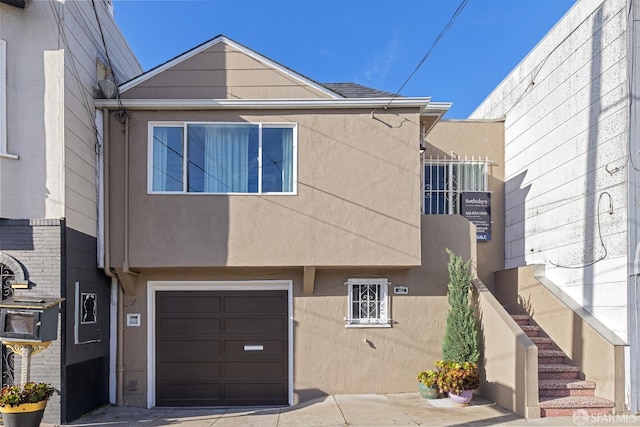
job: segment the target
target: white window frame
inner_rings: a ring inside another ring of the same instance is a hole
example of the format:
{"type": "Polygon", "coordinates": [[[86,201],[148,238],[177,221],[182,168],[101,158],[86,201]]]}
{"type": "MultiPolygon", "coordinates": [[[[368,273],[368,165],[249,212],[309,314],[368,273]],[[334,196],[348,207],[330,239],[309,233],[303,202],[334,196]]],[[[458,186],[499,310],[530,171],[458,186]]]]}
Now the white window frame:
{"type": "Polygon", "coordinates": [[[0,40],[0,158],[18,159],[18,155],[10,154],[8,153],[7,142],[8,142],[7,135],[7,66],[6,41],[1,39],[0,40]]]}
{"type": "Polygon", "coordinates": [[[298,159],[297,152],[298,130],[298,124],[291,122],[211,122],[191,121],[187,122],[163,121],[151,121],[148,123],[147,186],[147,194],[174,194],[197,195],[250,195],[254,196],[275,195],[297,195],[297,177],[298,159]],[[253,193],[249,192],[244,193],[240,192],[215,193],[211,192],[191,192],[187,191],[188,183],[188,149],[187,145],[188,139],[188,134],[187,130],[189,125],[235,125],[258,126],[260,130],[259,134],[258,163],[258,192],[253,193]],[[292,192],[262,192],[262,129],[266,128],[288,128],[293,129],[292,178],[292,192]],[[178,127],[183,129],[183,140],[182,144],[183,150],[183,187],[182,191],[157,191],[153,190],[153,131],[154,127],[178,127]]]}
{"type": "Polygon", "coordinates": [[[348,290],[348,314],[346,320],[347,322],[346,327],[391,327],[389,312],[389,297],[388,290],[390,282],[387,278],[349,278],[346,283],[348,290]],[[357,315],[353,311],[353,307],[354,303],[353,296],[354,287],[362,285],[367,286],[379,286],[377,293],[379,297],[376,302],[379,303],[379,313],[377,317],[372,317],[366,318],[354,317],[357,315]]]}

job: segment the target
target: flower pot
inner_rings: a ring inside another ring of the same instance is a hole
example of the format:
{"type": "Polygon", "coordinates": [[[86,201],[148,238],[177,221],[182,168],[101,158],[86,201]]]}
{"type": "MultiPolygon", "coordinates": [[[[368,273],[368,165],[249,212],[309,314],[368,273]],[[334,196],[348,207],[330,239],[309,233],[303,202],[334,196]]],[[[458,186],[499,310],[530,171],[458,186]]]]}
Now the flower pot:
{"type": "Polygon", "coordinates": [[[473,391],[471,390],[463,390],[458,394],[456,394],[452,392],[449,392],[448,395],[452,402],[457,405],[464,406],[468,404],[471,400],[473,396],[473,391]]]}
{"type": "Polygon", "coordinates": [[[6,427],[39,427],[42,420],[47,401],[36,402],[38,403],[27,403],[15,406],[4,406],[0,407],[0,411],[2,415],[3,422],[6,427]]]}
{"type": "Polygon", "coordinates": [[[434,399],[438,398],[439,392],[439,388],[435,385],[431,387],[426,386],[422,383],[418,383],[420,395],[424,398],[427,399],[434,399]]]}

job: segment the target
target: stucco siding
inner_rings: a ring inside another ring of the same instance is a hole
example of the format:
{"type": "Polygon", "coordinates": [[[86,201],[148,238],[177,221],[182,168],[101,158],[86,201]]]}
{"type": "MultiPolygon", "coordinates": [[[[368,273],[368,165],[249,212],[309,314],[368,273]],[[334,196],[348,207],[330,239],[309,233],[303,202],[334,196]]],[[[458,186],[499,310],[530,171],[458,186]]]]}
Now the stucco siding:
{"type": "MultiPolygon", "coordinates": [[[[191,269],[177,268],[147,269],[138,276],[135,294],[124,297],[123,303],[127,312],[140,313],[144,326],[150,317],[147,295],[149,283],[156,281],[173,281],[178,287],[192,281],[222,281],[232,284],[236,281],[254,281],[289,280],[293,281],[293,335],[293,387],[295,403],[332,393],[414,393],[416,389],[415,375],[418,371],[433,368],[433,362],[441,357],[441,343],[449,307],[447,303],[448,256],[444,248],[449,248],[465,259],[476,259],[475,242],[475,227],[460,216],[424,216],[421,220],[421,242],[423,246],[420,267],[408,269],[366,268],[336,268],[316,270],[314,294],[303,293],[303,272],[301,268],[211,268],[191,269]],[[391,327],[377,328],[346,328],[345,318],[348,314],[348,289],[343,283],[351,277],[387,278],[391,281],[389,296],[391,327]],[[407,286],[409,295],[393,294],[393,286],[407,286]]],[[[147,352],[149,341],[155,338],[147,333],[155,327],[124,327],[123,332],[123,345],[126,349],[123,375],[126,386],[123,399],[125,405],[147,407],[148,385],[154,386],[156,373],[148,371],[151,361],[147,358],[156,356],[147,352]]]]}
{"type": "Polygon", "coordinates": [[[626,35],[626,2],[622,0],[584,0],[577,3],[568,13],[476,110],[471,118],[505,118],[505,159],[506,191],[505,268],[537,263],[547,264],[547,276],[621,337],[626,337],[627,180],[628,122],[626,35]]]}
{"type": "Polygon", "coordinates": [[[123,98],[155,99],[247,99],[304,98],[327,98],[328,96],[289,74],[284,67],[276,68],[230,46],[221,42],[193,56],[187,58],[173,66],[151,77],[132,88],[123,92],[123,98]]]}
{"type": "Polygon", "coordinates": [[[417,110],[397,110],[376,113],[377,120],[371,119],[369,110],[310,111],[306,112],[274,111],[258,115],[238,112],[177,111],[161,112],[132,112],[129,131],[129,231],[124,228],[125,177],[124,137],[119,124],[111,122],[110,165],[110,199],[111,259],[114,267],[120,267],[124,261],[125,238],[128,234],[130,265],[137,268],[177,266],[298,266],[302,265],[347,266],[383,265],[390,266],[414,266],[420,263],[420,159],[417,143],[419,117],[417,110]],[[148,158],[148,121],[195,120],[230,122],[296,123],[298,135],[297,170],[297,195],[147,194],[148,158]],[[172,248],[168,252],[157,248],[172,248]]]}
{"type": "Polygon", "coordinates": [[[479,121],[466,120],[464,121],[439,121],[428,135],[426,141],[425,160],[449,157],[452,150],[459,159],[474,159],[489,160],[489,165],[487,169],[488,181],[488,189],[491,193],[491,241],[478,242],[477,249],[478,254],[477,273],[479,278],[489,289],[493,289],[494,272],[504,268],[504,249],[505,245],[504,232],[504,124],[501,120],[495,121],[477,120],[479,121]]]}
{"type": "Polygon", "coordinates": [[[11,218],[59,218],[64,216],[63,203],[63,184],[60,166],[63,133],[62,120],[64,110],[63,103],[63,56],[51,14],[62,6],[57,2],[31,2],[28,8],[22,10],[0,3],[0,39],[6,40],[7,116],[7,144],[9,153],[17,155],[18,159],[0,157],[0,217],[11,218]]]}

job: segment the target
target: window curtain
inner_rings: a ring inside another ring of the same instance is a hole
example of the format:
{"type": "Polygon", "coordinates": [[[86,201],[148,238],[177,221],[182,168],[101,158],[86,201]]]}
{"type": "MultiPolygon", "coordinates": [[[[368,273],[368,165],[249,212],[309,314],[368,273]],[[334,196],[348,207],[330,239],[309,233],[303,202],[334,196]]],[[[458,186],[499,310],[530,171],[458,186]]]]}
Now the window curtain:
{"type": "Polygon", "coordinates": [[[168,128],[156,127],[153,130],[153,168],[152,187],[153,191],[167,191],[168,158],[167,154],[168,150],[168,128]]]}
{"type": "Polygon", "coordinates": [[[282,130],[282,192],[292,192],[293,190],[293,129],[287,128],[282,130]]]}
{"type": "Polygon", "coordinates": [[[205,136],[204,183],[204,191],[214,193],[248,192],[248,175],[249,128],[244,126],[222,126],[207,126],[205,136]]]}

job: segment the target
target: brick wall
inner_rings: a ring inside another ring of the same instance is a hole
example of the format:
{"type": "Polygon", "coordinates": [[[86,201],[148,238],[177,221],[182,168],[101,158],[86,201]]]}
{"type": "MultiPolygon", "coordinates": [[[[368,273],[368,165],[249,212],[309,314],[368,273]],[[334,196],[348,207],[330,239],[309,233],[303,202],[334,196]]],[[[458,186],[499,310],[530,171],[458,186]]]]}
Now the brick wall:
{"type": "MultiPolygon", "coordinates": [[[[30,286],[28,290],[16,290],[15,295],[35,295],[47,298],[61,298],[61,284],[64,280],[63,273],[63,236],[64,220],[54,219],[36,219],[14,220],[0,219],[0,251],[11,256],[22,265],[30,286]]],[[[61,341],[59,338],[40,354],[32,356],[30,373],[32,381],[49,383],[59,390],[61,389],[61,341]]],[[[54,395],[48,404],[45,413],[45,422],[54,423],[60,423],[60,395],[54,395]]],[[[21,357],[15,356],[14,383],[21,383],[21,357]]],[[[58,337],[60,337],[60,321],[58,327],[58,337]]]]}

